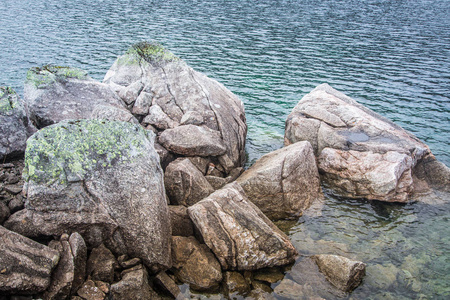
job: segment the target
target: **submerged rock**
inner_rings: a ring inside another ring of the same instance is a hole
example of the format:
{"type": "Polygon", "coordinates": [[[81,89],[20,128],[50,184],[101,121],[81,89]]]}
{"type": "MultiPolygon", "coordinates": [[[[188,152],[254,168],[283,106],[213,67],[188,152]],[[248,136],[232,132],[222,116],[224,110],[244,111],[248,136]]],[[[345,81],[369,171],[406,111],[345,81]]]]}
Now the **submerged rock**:
{"type": "Polygon", "coordinates": [[[36,294],[43,291],[49,287],[51,280],[51,273],[58,263],[60,258],[58,251],[38,243],[16,233],[8,230],[0,225],[0,294],[36,294]]]}
{"type": "Polygon", "coordinates": [[[24,89],[24,100],[27,104],[30,111],[30,119],[38,129],[68,119],[89,119],[95,107],[100,104],[112,106],[122,110],[127,113],[124,104],[121,100],[108,85],[96,81],[89,77],[85,71],[75,68],[48,65],[38,68],[32,68],[28,71],[24,89]]]}
{"type": "Polygon", "coordinates": [[[189,215],[201,234],[205,242],[219,260],[224,270],[254,270],[262,268],[287,264],[294,261],[297,252],[286,235],[279,230],[257,207],[248,200],[239,184],[231,183],[194,205],[188,208],[189,215]]]}
{"type": "Polygon", "coordinates": [[[312,147],[306,140],[283,148],[265,155],[258,160],[236,180],[241,185],[249,199],[267,216],[271,219],[282,219],[299,217],[313,202],[321,196],[320,180],[312,147]]]}
{"type": "Polygon", "coordinates": [[[8,87],[0,87],[0,122],[1,126],[0,139],[0,161],[3,161],[23,155],[26,147],[26,141],[28,137],[28,133],[27,129],[28,125],[28,119],[26,115],[25,109],[21,101],[21,100],[13,89],[8,87]]]}
{"type": "Polygon", "coordinates": [[[25,157],[24,177],[26,181],[24,189],[27,196],[26,209],[18,212],[10,217],[5,226],[26,236],[34,237],[60,235],[64,233],[79,232],[85,239],[89,247],[96,247],[103,242],[116,252],[139,258],[149,267],[161,268],[170,268],[170,222],[159,158],[153,146],[153,134],[131,123],[90,120],[78,120],[61,122],[43,129],[29,139],[25,157]]]}
{"type": "Polygon", "coordinates": [[[228,172],[233,168],[242,166],[245,160],[245,141],[247,129],[243,104],[236,96],[219,83],[194,70],[179,58],[158,44],[142,42],[133,46],[123,55],[118,58],[105,76],[104,80],[121,98],[129,107],[136,117],[140,118],[144,126],[149,124],[161,131],[159,141],[165,148],[173,153],[186,156],[213,156],[219,158],[223,167],[228,172]]]}
{"type": "MultiPolygon", "coordinates": [[[[407,202],[414,190],[416,166],[421,165],[423,161],[436,161],[429,148],[414,136],[392,122],[361,105],[349,97],[335,90],[326,84],[322,84],[301,99],[286,120],[285,145],[305,140],[309,141],[313,147],[318,160],[319,171],[328,185],[332,187],[339,195],[352,198],[365,198],[393,202],[407,202]]],[[[448,185],[450,176],[450,170],[443,165],[442,168],[427,168],[427,182],[433,185],[433,172],[448,185]]]]}
{"type": "Polygon", "coordinates": [[[345,292],[349,292],[356,288],[361,282],[363,277],[365,276],[365,269],[366,265],[363,263],[358,261],[354,261],[347,258],[341,256],[333,255],[322,254],[313,256],[313,258],[316,262],[320,270],[333,285],[339,289],[345,292]]]}

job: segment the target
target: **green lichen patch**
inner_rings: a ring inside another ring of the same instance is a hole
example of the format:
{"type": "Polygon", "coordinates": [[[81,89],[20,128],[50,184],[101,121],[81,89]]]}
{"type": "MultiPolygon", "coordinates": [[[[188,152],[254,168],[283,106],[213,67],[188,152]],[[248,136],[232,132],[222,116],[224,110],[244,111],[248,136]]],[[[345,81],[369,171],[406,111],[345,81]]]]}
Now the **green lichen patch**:
{"type": "Polygon", "coordinates": [[[9,115],[15,109],[20,109],[21,105],[18,100],[18,97],[15,91],[10,87],[1,86],[0,89],[0,114],[4,115],[7,114],[9,115]]]}
{"type": "Polygon", "coordinates": [[[35,67],[30,69],[27,73],[26,79],[26,83],[31,83],[37,88],[42,88],[57,81],[64,82],[71,78],[76,79],[87,79],[89,78],[86,71],[77,68],[73,68],[64,66],[46,65],[42,67],[35,67]]]}
{"type": "Polygon", "coordinates": [[[92,175],[92,171],[96,171],[129,161],[139,156],[145,155],[144,151],[148,150],[149,133],[137,125],[124,122],[117,122],[102,120],[68,120],[44,128],[28,139],[25,155],[25,165],[23,176],[26,181],[32,180],[37,183],[50,184],[54,182],[65,183],[72,181],[81,181],[92,175]]]}
{"type": "Polygon", "coordinates": [[[166,49],[160,44],[156,42],[140,42],[130,47],[127,51],[124,57],[119,58],[119,63],[138,63],[143,60],[151,64],[158,64],[164,62],[174,62],[182,60],[173,54],[173,53],[166,49]]]}

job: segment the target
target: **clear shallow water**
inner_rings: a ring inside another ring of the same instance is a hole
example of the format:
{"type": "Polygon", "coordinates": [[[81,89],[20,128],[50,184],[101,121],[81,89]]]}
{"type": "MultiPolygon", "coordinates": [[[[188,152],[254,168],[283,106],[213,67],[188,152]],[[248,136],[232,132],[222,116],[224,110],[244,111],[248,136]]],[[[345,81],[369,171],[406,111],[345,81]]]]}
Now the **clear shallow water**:
{"type": "MultiPolygon", "coordinates": [[[[428,144],[438,159],[450,166],[450,3],[446,0],[384,1],[380,0],[256,1],[168,1],[106,0],[101,1],[73,0],[22,1],[2,0],[0,4],[0,85],[11,85],[21,94],[26,71],[31,67],[50,63],[77,67],[87,70],[93,78],[101,80],[116,58],[133,43],[144,40],[158,40],[196,69],[218,80],[241,97],[245,105],[249,129],[247,150],[250,164],[262,155],[283,146],[284,120],[300,98],[320,83],[326,82],[410,131],[428,144]]],[[[291,236],[298,245],[303,237],[298,231],[309,232],[313,240],[324,238],[346,244],[350,255],[361,253],[360,259],[369,261],[368,274],[372,265],[382,262],[399,268],[409,254],[398,257],[394,254],[404,248],[398,239],[401,235],[410,246],[407,251],[418,259],[428,255],[426,266],[415,278],[422,284],[419,293],[394,286],[388,288],[405,297],[422,294],[431,298],[448,291],[450,268],[448,207],[437,208],[424,205],[393,206],[380,204],[377,211],[368,203],[337,200],[329,196],[322,217],[303,220],[294,227],[291,236]],[[434,241],[439,257],[428,254],[434,241]],[[391,212],[377,218],[378,210],[391,212]],[[373,250],[375,259],[365,255],[373,250]],[[398,224],[404,218],[412,221],[398,224]],[[341,232],[341,226],[350,230],[341,232]],[[385,240],[376,242],[381,235],[385,240]]],[[[364,298],[379,290],[377,285],[368,280],[353,293],[364,298]]]]}

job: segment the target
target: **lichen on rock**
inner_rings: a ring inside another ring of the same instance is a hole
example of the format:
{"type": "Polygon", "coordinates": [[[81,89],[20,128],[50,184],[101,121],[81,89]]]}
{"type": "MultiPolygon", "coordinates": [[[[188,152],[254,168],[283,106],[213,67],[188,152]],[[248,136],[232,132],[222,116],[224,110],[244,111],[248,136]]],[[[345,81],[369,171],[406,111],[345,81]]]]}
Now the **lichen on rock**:
{"type": "Polygon", "coordinates": [[[44,87],[56,81],[64,81],[69,78],[80,79],[87,79],[89,78],[86,71],[76,68],[69,67],[65,66],[45,65],[41,67],[34,67],[30,69],[27,73],[26,78],[26,83],[33,83],[36,88],[44,87]]]}

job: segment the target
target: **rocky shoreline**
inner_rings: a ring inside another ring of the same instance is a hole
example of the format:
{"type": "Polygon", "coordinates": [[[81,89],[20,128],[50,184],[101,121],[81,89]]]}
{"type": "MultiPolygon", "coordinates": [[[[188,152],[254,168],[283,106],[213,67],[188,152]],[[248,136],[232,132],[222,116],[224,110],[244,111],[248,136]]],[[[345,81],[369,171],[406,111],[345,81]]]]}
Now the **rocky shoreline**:
{"type": "Polygon", "coordinates": [[[323,201],[321,183],[340,196],[401,203],[428,198],[444,201],[435,193],[449,191],[450,170],[436,160],[428,147],[408,132],[325,84],[319,86],[302,99],[287,118],[284,148],[265,155],[247,170],[243,169],[247,128],[243,103],[221,84],[194,70],[163,47],[154,43],[138,43],[117,59],[101,83],[93,80],[82,70],[66,67],[46,66],[28,71],[23,101],[12,89],[2,87],[0,93],[2,132],[0,139],[0,179],[0,299],[153,299],[205,297],[194,292],[213,293],[212,298],[286,299],[344,297],[359,285],[365,273],[365,264],[341,256],[318,253],[309,257],[298,252],[286,236],[271,221],[298,218],[312,206],[323,201]],[[292,278],[283,278],[283,271],[297,261],[292,278]],[[322,286],[323,294],[311,289],[312,285],[322,286]],[[280,282],[273,291],[270,284],[280,282]]]}

